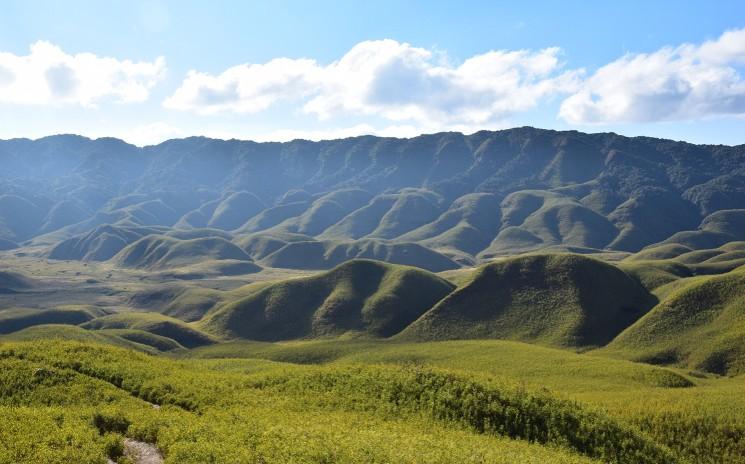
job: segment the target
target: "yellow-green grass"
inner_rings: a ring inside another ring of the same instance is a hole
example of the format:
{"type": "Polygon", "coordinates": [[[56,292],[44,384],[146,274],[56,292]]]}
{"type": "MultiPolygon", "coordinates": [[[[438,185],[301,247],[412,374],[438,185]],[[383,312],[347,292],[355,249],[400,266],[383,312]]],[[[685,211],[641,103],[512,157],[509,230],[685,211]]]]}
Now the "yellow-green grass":
{"type": "Polygon", "coordinates": [[[745,377],[729,378],[676,369],[664,368],[601,356],[594,351],[581,354],[558,349],[502,340],[470,340],[420,343],[394,343],[382,341],[309,341],[274,343],[236,342],[205,347],[178,354],[206,359],[216,368],[238,372],[249,369],[255,358],[298,363],[329,363],[335,365],[368,363],[435,367],[461,372],[482,382],[518,385],[530,390],[544,390],[556,397],[572,400],[601,409],[619,420],[635,425],[691,462],[713,463],[730,462],[745,462],[745,377]]]}
{"type": "Polygon", "coordinates": [[[226,361],[173,361],[110,347],[57,342],[0,344],[0,412],[7,427],[0,428],[0,463],[104,462],[107,457],[118,459],[123,436],[157,445],[169,463],[399,462],[424,463],[487,462],[504,463],[676,462],[671,452],[653,442],[635,429],[596,411],[540,393],[480,382],[446,371],[376,366],[297,366],[256,360],[243,362],[247,368],[240,372],[225,366],[226,361]]]}

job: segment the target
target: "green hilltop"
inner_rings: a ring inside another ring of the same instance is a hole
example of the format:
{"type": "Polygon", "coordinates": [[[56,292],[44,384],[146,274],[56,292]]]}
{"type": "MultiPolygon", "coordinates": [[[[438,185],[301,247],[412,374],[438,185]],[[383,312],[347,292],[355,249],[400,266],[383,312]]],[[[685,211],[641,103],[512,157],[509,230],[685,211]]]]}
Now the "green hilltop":
{"type": "Polygon", "coordinates": [[[578,347],[603,345],[644,314],[654,305],[655,299],[640,283],[613,265],[579,255],[557,254],[553,255],[531,255],[498,261],[479,268],[468,282],[446,297],[401,333],[400,338],[411,340],[477,339],[492,338],[518,340],[550,345],[578,347]]]}

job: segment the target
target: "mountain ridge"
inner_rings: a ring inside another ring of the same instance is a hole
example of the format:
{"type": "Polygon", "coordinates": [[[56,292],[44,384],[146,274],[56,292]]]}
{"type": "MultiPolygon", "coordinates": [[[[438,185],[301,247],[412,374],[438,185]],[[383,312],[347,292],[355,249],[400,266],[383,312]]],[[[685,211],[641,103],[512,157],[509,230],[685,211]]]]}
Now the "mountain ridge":
{"type": "MultiPolygon", "coordinates": [[[[0,141],[0,160],[5,168],[0,175],[0,238],[10,249],[19,246],[47,247],[51,259],[107,260],[141,233],[210,229],[224,232],[224,239],[237,244],[252,234],[282,241],[291,233],[295,242],[348,243],[361,248],[365,240],[382,239],[397,244],[422,246],[462,265],[476,265],[499,256],[552,248],[633,252],[721,222],[724,210],[735,210],[745,204],[745,145],[701,145],[647,137],[627,137],[612,133],[590,134],[523,127],[498,131],[481,131],[468,135],[451,131],[408,138],[365,136],[323,141],[260,142],[189,137],[140,148],[117,139],[60,135],[31,140],[0,141]]],[[[298,261],[291,255],[285,262],[298,261]]]]}

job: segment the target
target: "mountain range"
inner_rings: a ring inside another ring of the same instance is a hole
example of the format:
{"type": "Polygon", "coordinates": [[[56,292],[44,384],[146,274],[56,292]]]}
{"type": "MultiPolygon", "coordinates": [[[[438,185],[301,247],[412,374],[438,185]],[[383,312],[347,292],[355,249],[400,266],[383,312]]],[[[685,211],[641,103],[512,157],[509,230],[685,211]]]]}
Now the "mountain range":
{"type": "Polygon", "coordinates": [[[205,261],[253,262],[262,266],[304,269],[329,269],[352,258],[369,258],[438,271],[479,264],[499,256],[545,249],[586,253],[604,250],[632,253],[657,244],[678,244],[692,249],[715,248],[730,241],[745,239],[745,146],[700,145],[643,137],[630,138],[611,133],[587,134],[574,131],[562,132],[525,127],[493,132],[441,133],[406,139],[366,136],[318,142],[257,143],[248,141],[186,138],[140,148],[112,138],[91,139],[69,135],[0,141],[0,249],[26,248],[28,252],[59,260],[109,261],[121,266],[148,269],[167,269],[205,261]]]}

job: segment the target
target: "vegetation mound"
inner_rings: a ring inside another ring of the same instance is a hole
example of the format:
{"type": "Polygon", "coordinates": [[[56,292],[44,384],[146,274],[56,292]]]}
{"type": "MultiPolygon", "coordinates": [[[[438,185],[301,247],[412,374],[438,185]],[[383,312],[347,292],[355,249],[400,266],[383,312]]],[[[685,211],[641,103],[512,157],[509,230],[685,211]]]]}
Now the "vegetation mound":
{"type": "Polygon", "coordinates": [[[128,312],[109,315],[94,319],[80,326],[90,330],[115,329],[133,329],[147,332],[174,340],[187,349],[214,343],[214,339],[208,335],[180,320],[159,314],[153,313],[128,312]]]}
{"type": "Polygon", "coordinates": [[[16,293],[16,292],[30,289],[36,286],[36,281],[20,273],[5,271],[0,271],[0,294],[7,293],[16,293]]]}
{"type": "Polygon", "coordinates": [[[640,283],[616,267],[597,260],[579,255],[532,255],[509,259],[483,266],[476,271],[471,281],[455,290],[401,333],[400,338],[423,340],[498,338],[524,341],[557,346],[590,346],[603,345],[644,314],[656,301],[640,283]]]}
{"type": "Polygon", "coordinates": [[[475,255],[488,246],[491,241],[496,235],[500,227],[501,212],[499,205],[498,196],[491,194],[476,193],[465,195],[459,198],[440,216],[434,221],[405,234],[399,238],[405,241],[417,242],[421,241],[432,249],[450,248],[475,255]]]}
{"type": "Polygon", "coordinates": [[[129,299],[129,305],[137,309],[145,309],[156,312],[188,322],[195,321],[199,319],[220,300],[220,292],[214,290],[190,286],[174,285],[165,285],[136,292],[129,299]]]}
{"type": "Polygon", "coordinates": [[[365,260],[352,260],[326,273],[307,278],[293,279],[269,285],[243,299],[220,306],[206,316],[201,325],[207,330],[230,337],[258,340],[279,340],[342,335],[348,333],[380,337],[386,337],[396,334],[451,291],[452,284],[430,273],[418,269],[365,260]]]}
{"type": "Polygon", "coordinates": [[[646,362],[678,365],[721,374],[737,374],[745,372],[745,267],[723,275],[696,279],[677,288],[647,314],[619,335],[604,351],[646,362]]]}
{"type": "Polygon", "coordinates": [[[172,339],[139,330],[124,329],[98,330],[88,330],[79,326],[60,324],[45,324],[32,326],[9,334],[0,336],[0,341],[7,342],[14,342],[33,341],[38,342],[59,341],[70,341],[108,345],[154,354],[185,348],[172,339]]]}
{"type": "Polygon", "coordinates": [[[217,206],[207,226],[225,230],[230,230],[237,229],[254,216],[264,209],[266,206],[256,195],[244,191],[231,194],[217,206]]]}
{"type": "Polygon", "coordinates": [[[126,247],[113,258],[115,263],[124,267],[128,267],[151,270],[165,269],[192,264],[206,260],[232,260],[251,261],[250,257],[237,246],[223,238],[217,237],[198,238],[189,240],[181,240],[161,235],[151,235],[143,238],[126,247]]]}
{"type": "Polygon", "coordinates": [[[10,308],[0,310],[0,334],[6,334],[18,331],[32,326],[52,324],[56,324],[77,325],[82,324],[107,313],[95,308],[70,306],[51,309],[19,308],[10,308]]]}
{"type": "Polygon", "coordinates": [[[354,410],[380,409],[394,404],[398,414],[424,412],[436,419],[461,424],[480,433],[495,434],[528,441],[562,446],[604,462],[655,463],[676,461],[673,454],[634,429],[621,424],[599,413],[587,412],[575,403],[556,399],[544,394],[533,394],[522,390],[488,387],[449,373],[426,369],[397,369],[368,367],[323,369],[309,374],[284,379],[272,388],[282,392],[293,391],[314,394],[329,401],[340,402],[354,410]]]}
{"type": "Polygon", "coordinates": [[[110,259],[128,245],[145,236],[160,233],[163,229],[144,227],[131,227],[107,225],[102,225],[87,233],[76,236],[63,241],[54,246],[49,253],[49,258],[60,260],[105,261],[110,259]]]}
{"type": "Polygon", "coordinates": [[[416,243],[399,243],[370,239],[363,239],[349,242],[335,241],[308,241],[288,243],[264,258],[262,264],[272,267],[295,269],[329,269],[351,259],[371,259],[383,261],[390,263],[413,266],[435,272],[458,268],[458,264],[444,255],[416,243]]]}

